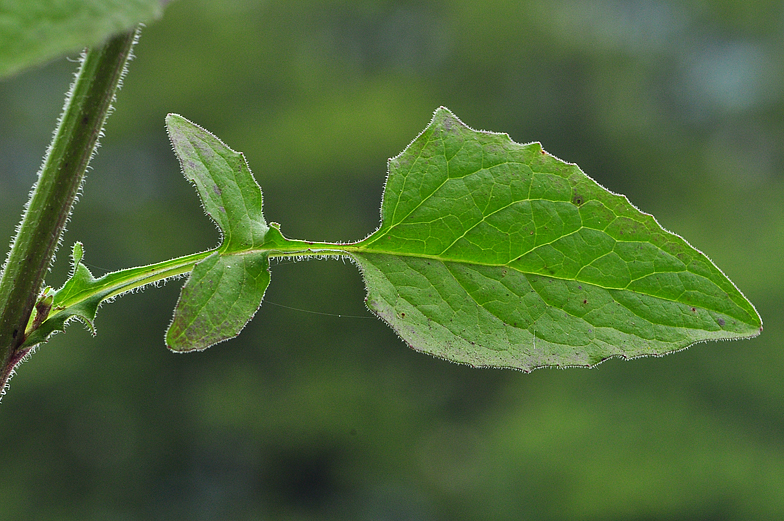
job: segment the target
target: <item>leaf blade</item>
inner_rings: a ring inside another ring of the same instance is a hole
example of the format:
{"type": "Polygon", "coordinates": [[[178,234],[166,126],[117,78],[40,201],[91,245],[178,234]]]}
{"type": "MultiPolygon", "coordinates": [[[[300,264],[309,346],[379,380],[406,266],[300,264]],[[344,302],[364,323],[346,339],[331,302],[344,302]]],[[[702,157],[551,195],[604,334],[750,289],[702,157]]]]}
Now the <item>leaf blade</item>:
{"type": "Polygon", "coordinates": [[[379,229],[358,244],[356,258],[366,282],[368,307],[380,316],[413,348],[469,365],[512,367],[527,371],[546,366],[591,366],[613,356],[626,358],[667,354],[703,340],[751,337],[759,334],[762,322],[751,304],[710,260],[678,236],[661,228],[653,217],[636,209],[625,197],[608,192],[576,167],[548,155],[537,142],[521,146],[505,135],[472,130],[447,110],[440,108],[429,125],[405,151],[390,161],[379,229]]]}
{"type": "Polygon", "coordinates": [[[200,350],[237,336],[258,310],[270,280],[268,256],[264,253],[241,255],[222,255],[216,252],[197,264],[183,288],[166,336],[166,343],[170,350],[181,352],[200,350]]]}
{"type": "Polygon", "coordinates": [[[262,213],[262,193],[246,162],[244,155],[231,149],[211,133],[177,114],[169,114],[166,119],[167,130],[184,175],[196,188],[205,212],[218,225],[223,237],[222,250],[245,249],[261,246],[269,229],[262,213]]]}

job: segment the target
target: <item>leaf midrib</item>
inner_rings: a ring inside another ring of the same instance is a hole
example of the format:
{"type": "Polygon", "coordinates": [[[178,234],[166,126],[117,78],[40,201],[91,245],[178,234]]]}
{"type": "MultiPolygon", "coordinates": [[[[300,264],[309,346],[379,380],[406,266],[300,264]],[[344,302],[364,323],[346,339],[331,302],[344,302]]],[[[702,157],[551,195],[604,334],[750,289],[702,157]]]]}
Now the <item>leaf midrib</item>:
{"type": "MultiPolygon", "coordinates": [[[[608,291],[626,291],[668,302],[684,305],[691,305],[690,303],[638,290],[627,289],[631,284],[640,278],[632,279],[625,287],[612,287],[570,277],[561,277],[554,275],[521,270],[508,264],[491,263],[461,259],[447,259],[431,254],[390,251],[370,247],[362,241],[347,244],[333,243],[318,243],[285,239],[287,244],[266,250],[248,250],[248,253],[263,251],[268,251],[271,258],[308,255],[319,256],[338,256],[346,253],[353,254],[373,254],[424,259],[445,263],[451,263],[492,268],[504,268],[512,270],[527,277],[534,276],[552,279],[585,284],[608,291]]],[[[738,304],[735,300],[731,299],[735,308],[742,311],[746,318],[742,318],[734,314],[725,313],[749,325],[755,325],[754,317],[749,311],[738,304]]],[[[688,273],[714,285],[713,281],[703,275],[686,270],[653,273],[688,273]]],[[[719,313],[724,313],[714,309],[710,310],[719,313]]]]}
{"type": "MultiPolygon", "coordinates": [[[[444,263],[451,263],[494,268],[507,268],[528,277],[534,276],[570,282],[578,282],[608,291],[626,291],[668,302],[684,305],[690,305],[689,303],[637,290],[628,289],[629,284],[639,279],[633,279],[626,287],[610,287],[598,284],[592,281],[586,281],[575,278],[561,277],[533,272],[524,271],[507,264],[484,263],[473,261],[445,259],[433,255],[423,254],[417,254],[372,250],[364,248],[347,248],[348,245],[335,245],[342,246],[344,250],[350,253],[363,254],[362,253],[426,259],[444,263]]],[[[726,314],[740,320],[745,324],[754,325],[753,318],[746,309],[740,306],[733,300],[736,308],[742,311],[749,318],[743,319],[735,315],[726,314]]],[[[682,270],[665,273],[689,273],[715,285],[712,281],[704,276],[687,270],[682,270]]],[[[713,312],[724,313],[720,311],[706,308],[713,312]]]]}

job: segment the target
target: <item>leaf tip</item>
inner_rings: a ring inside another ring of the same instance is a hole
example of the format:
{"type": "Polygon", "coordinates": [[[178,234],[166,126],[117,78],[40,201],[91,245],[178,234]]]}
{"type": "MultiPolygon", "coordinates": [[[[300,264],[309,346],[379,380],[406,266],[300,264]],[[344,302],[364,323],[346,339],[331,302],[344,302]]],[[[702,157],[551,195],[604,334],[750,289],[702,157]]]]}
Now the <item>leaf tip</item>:
{"type": "Polygon", "coordinates": [[[196,350],[200,350],[182,341],[183,335],[173,333],[175,320],[172,320],[164,336],[164,341],[168,350],[178,353],[183,353],[196,350]]]}
{"type": "Polygon", "coordinates": [[[166,346],[168,350],[174,353],[182,354],[192,352],[202,351],[206,349],[206,348],[193,347],[193,346],[180,345],[175,342],[170,342],[167,337],[166,342],[166,346]]]}
{"type": "Polygon", "coordinates": [[[165,118],[165,122],[167,129],[168,134],[171,136],[174,131],[188,125],[189,124],[194,125],[188,120],[179,114],[173,113],[169,113],[165,118]]]}
{"type": "Polygon", "coordinates": [[[447,122],[455,122],[461,125],[464,125],[459,119],[451,110],[444,106],[439,106],[434,112],[431,124],[450,124],[447,122]]]}
{"type": "Polygon", "coordinates": [[[176,113],[168,113],[165,118],[167,125],[169,122],[185,120],[183,119],[186,119],[180,115],[176,113]]]}
{"type": "Polygon", "coordinates": [[[213,339],[208,339],[203,336],[199,337],[198,335],[188,334],[184,331],[180,330],[174,331],[179,328],[175,327],[176,317],[176,310],[175,316],[165,335],[164,339],[167,349],[175,353],[183,354],[186,353],[203,351],[216,344],[234,337],[230,337],[217,340],[213,339]]]}
{"type": "Polygon", "coordinates": [[[80,263],[84,255],[84,251],[83,244],[78,241],[73,244],[71,256],[72,262],[74,268],[80,263]]]}

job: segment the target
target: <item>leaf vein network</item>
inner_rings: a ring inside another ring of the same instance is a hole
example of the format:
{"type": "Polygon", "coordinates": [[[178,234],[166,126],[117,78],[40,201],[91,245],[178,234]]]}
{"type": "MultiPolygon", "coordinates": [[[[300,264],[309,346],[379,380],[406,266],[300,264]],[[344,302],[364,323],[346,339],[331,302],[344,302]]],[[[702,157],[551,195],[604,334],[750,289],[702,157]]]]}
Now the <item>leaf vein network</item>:
{"type": "MultiPolygon", "coordinates": [[[[202,301],[200,306],[197,307],[198,311],[192,314],[191,319],[188,323],[186,327],[182,329],[182,335],[189,328],[197,318],[201,316],[201,312],[208,304],[214,297],[218,290],[224,277],[225,270],[220,270],[220,273],[216,283],[212,285],[212,290],[210,295],[202,301]]],[[[206,273],[210,273],[214,271],[214,265],[213,267],[206,273]]],[[[213,329],[215,326],[213,323],[213,329]]]]}
{"type": "MultiPolygon", "coordinates": [[[[425,142],[417,154],[413,156],[406,172],[390,172],[389,177],[391,178],[396,175],[401,175],[403,178],[403,183],[400,189],[399,193],[395,194],[396,196],[395,206],[390,217],[393,224],[396,220],[396,215],[401,199],[401,194],[404,193],[409,180],[409,176],[415,165],[421,157],[422,152],[433,139],[432,135],[427,137],[425,142]]],[[[444,184],[442,183],[436,190],[444,184]]],[[[403,221],[407,216],[400,220],[403,221]]]]}

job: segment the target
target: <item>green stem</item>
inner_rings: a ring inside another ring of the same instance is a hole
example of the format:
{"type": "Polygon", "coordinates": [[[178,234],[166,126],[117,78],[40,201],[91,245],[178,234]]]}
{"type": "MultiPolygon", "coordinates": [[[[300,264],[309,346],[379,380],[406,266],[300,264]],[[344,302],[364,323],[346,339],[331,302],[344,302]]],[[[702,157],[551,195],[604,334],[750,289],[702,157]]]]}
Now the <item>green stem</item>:
{"type": "Polygon", "coordinates": [[[177,258],[146,266],[125,269],[109,273],[97,279],[95,287],[99,290],[94,290],[88,293],[81,293],[68,300],[61,303],[61,305],[70,307],[87,299],[98,293],[102,293],[102,300],[108,300],[125,293],[144,286],[189,273],[198,262],[213,253],[213,250],[177,258]]]}
{"type": "Polygon", "coordinates": [[[88,50],[69,94],[56,132],[11,249],[0,280],[0,385],[0,389],[4,388],[14,366],[27,352],[21,348],[25,329],[64,229],[84,177],[85,171],[93,154],[138,33],[134,31],[113,37],[101,47],[88,50]]]}
{"type": "MultiPolygon", "coordinates": [[[[97,295],[104,301],[145,286],[190,273],[198,262],[213,254],[217,250],[210,250],[139,267],[128,268],[105,274],[93,282],[88,291],[81,292],[57,303],[65,308],[75,306],[97,295]]],[[[355,246],[346,244],[318,243],[294,240],[285,240],[284,245],[277,244],[269,249],[263,248],[248,250],[248,254],[267,251],[269,258],[283,257],[334,256],[340,256],[352,251],[359,250],[355,246]]],[[[55,318],[58,313],[56,309],[50,313],[49,318],[55,318]]]]}
{"type": "MultiPolygon", "coordinates": [[[[97,279],[93,279],[80,290],[74,293],[67,292],[67,296],[56,296],[54,300],[55,307],[48,311],[46,320],[36,324],[29,324],[26,333],[27,337],[36,329],[52,321],[62,320],[63,316],[69,316],[73,308],[78,308],[86,302],[93,301],[97,304],[141,287],[190,273],[197,263],[221,249],[219,248],[139,267],[127,268],[106,274],[97,279]]],[[[266,247],[249,250],[245,253],[267,252],[269,258],[283,257],[340,256],[359,250],[355,245],[347,244],[317,243],[305,241],[282,239],[282,242],[277,242],[266,247]]],[[[31,337],[24,347],[32,347],[32,343],[44,338],[31,337]]],[[[231,255],[243,255],[239,251],[231,255]]]]}

